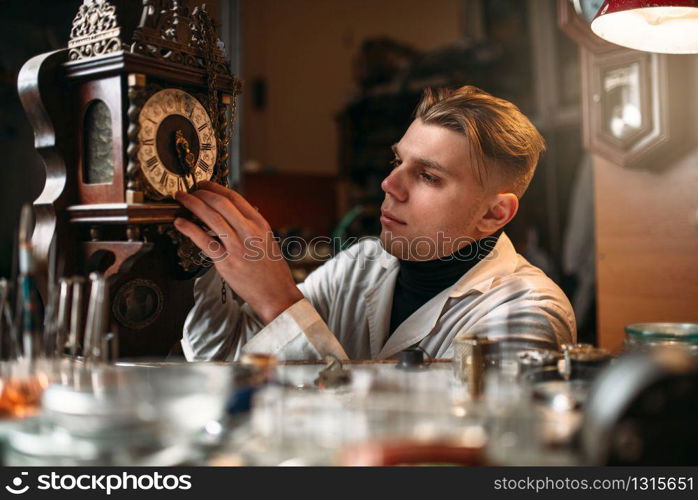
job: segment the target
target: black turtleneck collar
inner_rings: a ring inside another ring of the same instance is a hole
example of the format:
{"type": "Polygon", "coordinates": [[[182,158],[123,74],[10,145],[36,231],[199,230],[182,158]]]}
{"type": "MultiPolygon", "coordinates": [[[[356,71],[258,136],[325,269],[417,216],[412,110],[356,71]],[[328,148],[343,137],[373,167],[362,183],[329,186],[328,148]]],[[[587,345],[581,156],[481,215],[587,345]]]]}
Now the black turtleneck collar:
{"type": "Polygon", "coordinates": [[[392,307],[390,326],[390,334],[408,317],[425,303],[442,291],[456,283],[459,279],[486,256],[494,247],[501,232],[492,235],[465,246],[448,256],[439,259],[418,262],[414,261],[399,260],[399,273],[397,278],[392,307]]]}

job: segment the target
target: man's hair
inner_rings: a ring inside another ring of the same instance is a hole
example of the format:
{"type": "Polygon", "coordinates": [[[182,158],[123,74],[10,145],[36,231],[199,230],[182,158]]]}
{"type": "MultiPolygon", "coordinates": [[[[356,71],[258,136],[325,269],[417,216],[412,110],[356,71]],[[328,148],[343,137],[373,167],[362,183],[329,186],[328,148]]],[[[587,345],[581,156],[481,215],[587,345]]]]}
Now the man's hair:
{"type": "Polygon", "coordinates": [[[426,124],[438,125],[465,135],[470,141],[475,173],[482,185],[494,173],[504,182],[504,186],[520,198],[526,190],[533,175],[541,153],[545,151],[545,141],[536,128],[517,106],[506,100],[494,96],[474,86],[464,86],[457,89],[426,89],[415,112],[415,117],[426,124]],[[494,168],[494,172],[490,172],[490,168],[494,168]]]}

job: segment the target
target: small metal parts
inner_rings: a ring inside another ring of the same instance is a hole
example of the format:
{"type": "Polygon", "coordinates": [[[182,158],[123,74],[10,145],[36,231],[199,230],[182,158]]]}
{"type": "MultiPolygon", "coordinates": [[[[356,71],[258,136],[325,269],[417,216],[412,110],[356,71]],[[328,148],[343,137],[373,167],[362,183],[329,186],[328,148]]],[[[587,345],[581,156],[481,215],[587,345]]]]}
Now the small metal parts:
{"type": "Polygon", "coordinates": [[[332,355],[327,355],[325,358],[326,366],[319,372],[317,377],[314,382],[317,387],[323,389],[329,389],[342,387],[348,385],[351,381],[351,372],[343,367],[341,361],[336,357],[332,355]]]}
{"type": "Polygon", "coordinates": [[[418,347],[413,347],[401,351],[398,355],[398,362],[396,367],[400,369],[420,369],[425,366],[424,355],[424,350],[418,347]]]}
{"type": "Polygon", "coordinates": [[[608,363],[611,359],[610,353],[604,349],[598,348],[590,344],[578,343],[574,344],[564,344],[560,347],[563,353],[563,358],[559,361],[558,368],[561,376],[566,380],[575,377],[581,376],[585,377],[588,372],[594,372],[608,363]]]}
{"type": "Polygon", "coordinates": [[[457,338],[454,342],[454,368],[457,378],[462,381],[467,383],[468,388],[468,392],[471,398],[477,398],[482,394],[484,385],[485,358],[483,347],[483,340],[474,335],[468,335],[457,338]]]}

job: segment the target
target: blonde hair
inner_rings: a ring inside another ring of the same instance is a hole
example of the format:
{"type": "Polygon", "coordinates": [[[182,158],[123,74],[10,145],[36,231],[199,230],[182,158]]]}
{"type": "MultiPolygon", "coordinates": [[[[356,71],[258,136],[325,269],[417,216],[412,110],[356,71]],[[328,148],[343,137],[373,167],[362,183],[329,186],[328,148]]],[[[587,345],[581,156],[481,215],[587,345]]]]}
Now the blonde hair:
{"type": "Polygon", "coordinates": [[[545,140],[526,116],[511,102],[494,96],[474,86],[464,86],[457,89],[426,89],[415,112],[415,117],[426,124],[438,125],[463,134],[469,139],[474,159],[476,176],[482,185],[490,177],[489,165],[491,164],[504,182],[504,186],[520,198],[526,190],[532,178],[540,156],[545,150],[545,140]]]}

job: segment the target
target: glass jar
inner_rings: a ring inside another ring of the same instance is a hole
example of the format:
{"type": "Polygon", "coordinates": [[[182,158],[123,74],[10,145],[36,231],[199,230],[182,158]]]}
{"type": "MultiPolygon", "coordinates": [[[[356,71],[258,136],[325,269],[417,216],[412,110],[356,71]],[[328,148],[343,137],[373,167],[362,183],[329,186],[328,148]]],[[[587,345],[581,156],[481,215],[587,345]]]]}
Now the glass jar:
{"type": "Polygon", "coordinates": [[[642,351],[659,347],[664,347],[669,346],[682,348],[694,355],[698,356],[698,324],[692,323],[672,323],[665,322],[661,323],[639,323],[627,325],[625,328],[626,335],[625,340],[625,348],[630,351],[642,351]]]}

